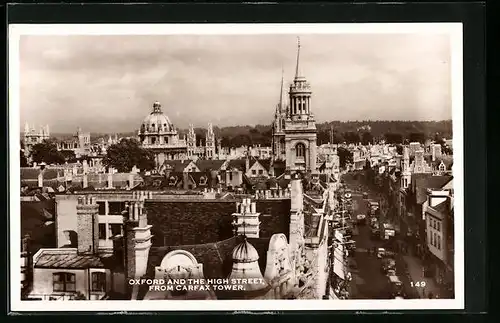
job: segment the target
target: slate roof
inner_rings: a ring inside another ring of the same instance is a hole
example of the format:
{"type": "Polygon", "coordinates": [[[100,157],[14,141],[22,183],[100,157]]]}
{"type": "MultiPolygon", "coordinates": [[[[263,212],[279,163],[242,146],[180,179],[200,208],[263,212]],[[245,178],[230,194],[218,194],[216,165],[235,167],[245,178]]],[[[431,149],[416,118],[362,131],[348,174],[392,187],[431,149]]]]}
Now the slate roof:
{"type": "Polygon", "coordinates": [[[442,187],[449,182],[453,177],[448,175],[440,176],[435,176],[431,174],[412,174],[411,181],[413,189],[416,195],[416,203],[420,204],[424,203],[427,199],[427,189],[438,189],[442,187]]]}
{"type": "Polygon", "coordinates": [[[447,170],[450,170],[453,165],[453,157],[444,156],[437,159],[432,163],[434,165],[432,166],[438,167],[441,163],[442,162],[444,163],[447,170]]]}
{"type": "Polygon", "coordinates": [[[244,159],[232,159],[234,160],[230,160],[228,164],[228,170],[233,169],[237,169],[242,171],[246,171],[246,160],[244,159]]]}
{"type": "Polygon", "coordinates": [[[191,162],[192,161],[176,160],[166,160],[163,165],[166,166],[168,166],[167,165],[171,167],[171,171],[176,172],[182,172],[191,162]]]}
{"type": "Polygon", "coordinates": [[[37,169],[39,168],[34,168],[22,167],[20,171],[21,171],[21,180],[38,180],[38,176],[40,172],[42,172],[44,180],[56,179],[58,176],[58,170],[56,169],[46,168],[43,170],[37,169]]]}
{"type": "Polygon", "coordinates": [[[435,210],[443,214],[445,214],[449,212],[450,210],[449,206],[449,202],[450,201],[446,200],[433,207],[435,210]]]}
{"type": "Polygon", "coordinates": [[[105,268],[104,264],[100,257],[93,255],[80,255],[76,253],[76,251],[61,252],[61,250],[56,249],[54,250],[47,250],[43,251],[36,261],[34,265],[35,268],[50,268],[73,269],[101,268],[105,268]]]}
{"type": "Polygon", "coordinates": [[[196,161],[196,163],[195,163],[201,172],[205,172],[207,171],[214,170],[218,171],[222,167],[225,162],[225,160],[201,160],[201,159],[196,161]]]}

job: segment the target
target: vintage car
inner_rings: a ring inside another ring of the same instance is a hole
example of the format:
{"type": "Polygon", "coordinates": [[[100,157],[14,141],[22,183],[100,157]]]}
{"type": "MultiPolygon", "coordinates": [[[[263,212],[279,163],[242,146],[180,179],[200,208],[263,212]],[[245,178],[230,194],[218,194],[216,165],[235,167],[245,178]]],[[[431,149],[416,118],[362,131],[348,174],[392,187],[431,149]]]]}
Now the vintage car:
{"type": "Polygon", "coordinates": [[[365,224],[366,220],[366,215],[364,214],[358,214],[356,217],[357,223],[361,224],[365,224]]]}

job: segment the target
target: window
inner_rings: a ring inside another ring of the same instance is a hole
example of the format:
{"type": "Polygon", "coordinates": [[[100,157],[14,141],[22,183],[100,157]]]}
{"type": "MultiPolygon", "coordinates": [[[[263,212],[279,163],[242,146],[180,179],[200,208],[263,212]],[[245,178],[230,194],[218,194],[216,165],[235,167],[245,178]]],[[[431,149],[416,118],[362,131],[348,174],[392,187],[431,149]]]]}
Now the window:
{"type": "Polygon", "coordinates": [[[122,225],[120,224],[108,224],[109,233],[109,237],[112,237],[118,235],[122,235],[122,225]]]}
{"type": "Polygon", "coordinates": [[[164,137],[164,141],[166,145],[167,144],[169,143],[169,138],[168,137],[164,137]]]}
{"type": "Polygon", "coordinates": [[[296,145],[296,157],[299,158],[305,158],[305,148],[304,144],[300,143],[296,145]]]}
{"type": "Polygon", "coordinates": [[[252,174],[255,175],[256,175],[256,170],[252,170],[252,174]]]}
{"type": "Polygon", "coordinates": [[[106,238],[106,224],[102,223],[100,223],[99,226],[99,239],[101,240],[105,240],[106,238]]]}
{"type": "Polygon", "coordinates": [[[263,170],[258,170],[259,175],[262,175],[263,174],[263,170]]]}
{"type": "Polygon", "coordinates": [[[152,137],[151,140],[151,144],[156,144],[156,137],[152,137]]]}
{"type": "Polygon", "coordinates": [[[207,178],[203,176],[200,178],[200,180],[199,184],[202,185],[206,185],[207,181],[207,178]]]}
{"type": "Polygon", "coordinates": [[[104,292],[106,289],[106,274],[102,272],[93,272],[91,278],[92,276],[92,291],[95,292],[104,292]]]}
{"type": "Polygon", "coordinates": [[[53,291],[56,292],[75,292],[76,290],[76,283],[75,274],[71,273],[65,273],[61,272],[59,273],[54,273],[53,276],[53,291]]]}
{"type": "Polygon", "coordinates": [[[103,215],[107,214],[104,212],[106,212],[105,207],[105,202],[97,202],[98,208],[99,208],[98,210],[98,214],[103,215]]]}
{"type": "Polygon", "coordinates": [[[437,229],[436,227],[437,231],[439,231],[440,233],[441,229],[441,223],[439,222],[435,223],[437,224],[437,229]]]}
{"type": "Polygon", "coordinates": [[[125,208],[125,202],[108,202],[109,206],[108,214],[111,215],[121,215],[121,213],[125,208]]]}
{"type": "Polygon", "coordinates": [[[233,173],[231,172],[229,172],[229,180],[232,181],[233,179],[233,173]]]}
{"type": "Polygon", "coordinates": [[[441,250],[441,243],[440,236],[437,236],[438,240],[437,238],[437,249],[441,250]]]}

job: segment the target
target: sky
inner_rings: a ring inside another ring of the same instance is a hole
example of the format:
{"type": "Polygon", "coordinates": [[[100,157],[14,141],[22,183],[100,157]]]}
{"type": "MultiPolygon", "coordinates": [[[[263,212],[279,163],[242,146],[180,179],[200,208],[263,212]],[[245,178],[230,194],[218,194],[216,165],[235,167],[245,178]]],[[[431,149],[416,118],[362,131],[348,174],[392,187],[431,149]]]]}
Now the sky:
{"type": "Polygon", "coordinates": [[[85,131],[104,133],[136,131],[145,117],[151,112],[153,101],[160,101],[163,111],[178,128],[187,128],[191,122],[197,127],[205,127],[209,121],[216,126],[270,124],[279,98],[282,69],[284,73],[285,90],[294,78],[298,35],[301,43],[300,70],[311,85],[312,95],[311,109],[318,122],[360,120],[438,120],[451,119],[451,49],[449,36],[444,34],[321,34],[289,35],[151,35],[95,36],[77,35],[61,36],[22,35],[20,42],[20,78],[21,132],[26,122],[36,125],[49,125],[51,132],[75,132],[78,126],[85,131]]]}

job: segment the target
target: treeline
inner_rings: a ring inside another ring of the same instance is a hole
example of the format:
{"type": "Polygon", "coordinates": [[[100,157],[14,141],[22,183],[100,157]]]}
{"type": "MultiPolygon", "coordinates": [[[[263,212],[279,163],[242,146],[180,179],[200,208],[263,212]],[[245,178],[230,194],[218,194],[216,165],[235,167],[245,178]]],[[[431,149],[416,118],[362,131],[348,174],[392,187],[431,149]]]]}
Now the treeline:
{"type": "MultiPolygon", "coordinates": [[[[337,121],[321,123],[317,124],[318,131],[317,136],[319,145],[329,143],[360,143],[364,144],[376,142],[383,140],[387,142],[396,144],[408,142],[423,142],[428,139],[436,140],[438,138],[452,138],[452,120],[438,121],[349,121],[345,122],[337,121]]],[[[249,126],[214,127],[214,131],[217,140],[221,139],[223,147],[256,146],[254,145],[270,146],[272,141],[272,130],[270,125],[257,125],[253,127],[249,126]]],[[[197,135],[197,145],[204,145],[206,140],[206,128],[194,128],[197,135]]],[[[97,134],[91,133],[92,142],[97,138],[108,137],[108,134],[97,134]]],[[[119,137],[135,136],[137,133],[131,132],[129,133],[118,133],[119,137]]],[[[182,140],[187,133],[187,129],[180,129],[179,135],[182,140]]]]}
{"type": "MultiPolygon", "coordinates": [[[[440,141],[444,138],[452,138],[452,123],[450,119],[446,121],[359,121],[343,122],[337,121],[326,123],[317,124],[317,136],[319,145],[329,143],[360,143],[365,144],[377,142],[383,140],[388,143],[395,144],[401,144],[407,142],[424,142],[428,139],[440,141]]],[[[214,127],[214,131],[218,139],[222,139],[222,147],[236,147],[253,145],[270,146],[272,139],[272,130],[270,125],[258,125],[254,127],[246,126],[214,127]]],[[[206,129],[198,128],[194,130],[197,134],[198,143],[205,144],[206,129]]],[[[183,134],[187,132],[182,131],[183,134]]]]}

